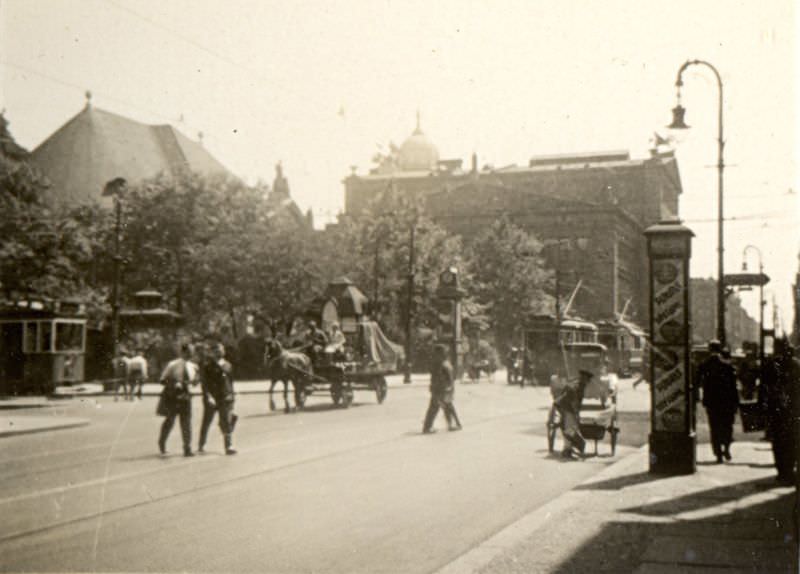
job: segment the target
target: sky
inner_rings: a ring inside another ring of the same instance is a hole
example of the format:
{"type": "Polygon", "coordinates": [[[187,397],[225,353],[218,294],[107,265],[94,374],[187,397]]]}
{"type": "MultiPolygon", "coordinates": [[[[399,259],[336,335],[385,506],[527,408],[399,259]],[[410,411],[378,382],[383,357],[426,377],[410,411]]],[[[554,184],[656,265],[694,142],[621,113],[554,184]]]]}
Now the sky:
{"type": "MultiPolygon", "coordinates": [[[[771,324],[773,295],[785,328],[792,322],[791,284],[798,269],[800,234],[797,128],[797,14],[792,0],[551,1],[389,0],[357,1],[173,0],[0,0],[0,105],[18,142],[31,150],[83,108],[87,89],[95,106],[147,123],[171,123],[194,140],[202,132],[204,146],[234,173],[250,182],[272,182],[276,162],[282,162],[293,196],[302,209],[313,209],[318,226],[333,220],[344,204],[343,180],[354,165],[360,174],[368,172],[373,155],[393,142],[399,145],[413,131],[418,109],[423,130],[436,144],[442,158],[469,158],[475,152],[481,165],[524,165],[534,155],[622,149],[646,158],[655,131],[667,137],[677,71],[686,59],[705,59],[719,70],[724,85],[725,193],[725,273],[741,271],[745,246],[757,246],[769,277],[767,327],[771,324]]],[[[683,186],[679,215],[695,233],[691,275],[716,277],[718,88],[711,70],[692,65],[684,75],[682,98],[689,126],[675,144],[683,186]]],[[[743,304],[757,317],[757,293],[742,293],[743,304]]],[[[747,252],[749,270],[757,269],[759,256],[753,248],[747,252]]]]}

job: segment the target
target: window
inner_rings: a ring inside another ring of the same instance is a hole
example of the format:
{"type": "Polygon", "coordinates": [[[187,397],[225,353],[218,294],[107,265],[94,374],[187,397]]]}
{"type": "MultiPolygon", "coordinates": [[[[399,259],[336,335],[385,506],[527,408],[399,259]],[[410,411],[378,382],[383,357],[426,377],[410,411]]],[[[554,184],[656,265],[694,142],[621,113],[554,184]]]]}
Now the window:
{"type": "Polygon", "coordinates": [[[80,323],[68,323],[56,322],[56,351],[81,351],[83,348],[83,335],[84,325],[80,323]]]}
{"type": "Polygon", "coordinates": [[[38,326],[40,325],[36,322],[29,321],[25,323],[25,332],[23,349],[25,353],[33,353],[37,352],[38,326]]]}
{"type": "Polygon", "coordinates": [[[39,323],[39,341],[38,350],[42,352],[52,352],[52,334],[53,324],[50,322],[39,323]]]}

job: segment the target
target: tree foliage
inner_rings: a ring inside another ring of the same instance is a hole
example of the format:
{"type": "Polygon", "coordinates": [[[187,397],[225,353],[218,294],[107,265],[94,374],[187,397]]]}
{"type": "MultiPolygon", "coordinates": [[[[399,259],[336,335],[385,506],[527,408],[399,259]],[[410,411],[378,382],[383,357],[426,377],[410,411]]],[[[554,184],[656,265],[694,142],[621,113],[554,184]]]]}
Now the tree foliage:
{"type": "Polygon", "coordinates": [[[489,228],[479,234],[470,246],[470,257],[472,261],[472,290],[478,302],[484,305],[492,329],[502,345],[506,344],[514,329],[533,314],[545,312],[548,308],[551,297],[546,292],[552,279],[552,273],[543,268],[542,243],[523,229],[515,225],[507,217],[501,217],[489,228]]]}

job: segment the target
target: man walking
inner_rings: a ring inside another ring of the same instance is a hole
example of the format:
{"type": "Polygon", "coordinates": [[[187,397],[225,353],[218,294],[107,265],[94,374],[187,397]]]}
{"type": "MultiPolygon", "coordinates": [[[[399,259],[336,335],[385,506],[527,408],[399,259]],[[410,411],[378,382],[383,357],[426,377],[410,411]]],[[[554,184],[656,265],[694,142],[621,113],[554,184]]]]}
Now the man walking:
{"type": "Polygon", "coordinates": [[[776,339],[774,358],[767,366],[767,377],[770,381],[767,402],[768,424],[777,474],[777,480],[780,484],[791,485],[795,483],[795,477],[797,429],[795,427],[794,395],[796,391],[796,385],[800,384],[800,362],[793,355],[793,349],[785,339],[776,339]]]}
{"type": "Polygon", "coordinates": [[[453,404],[454,389],[453,368],[447,357],[448,350],[445,345],[437,344],[434,348],[434,355],[432,367],[430,388],[431,396],[423,427],[423,434],[434,433],[433,424],[440,407],[443,411],[448,425],[448,430],[453,431],[461,430],[462,427],[453,404]]]}
{"type": "Polygon", "coordinates": [[[132,399],[134,394],[134,390],[138,388],[136,395],[141,401],[143,384],[148,376],[148,365],[141,349],[137,349],[134,356],[127,360],[127,379],[132,399]]]}
{"type": "Polygon", "coordinates": [[[721,345],[719,341],[711,340],[708,346],[710,354],[700,365],[698,370],[699,382],[703,392],[702,403],[706,409],[710,428],[712,449],[718,463],[723,463],[723,458],[731,461],[730,445],[732,440],[734,417],[738,408],[739,400],[736,384],[736,374],[735,369],[731,363],[723,358],[721,345]]]}
{"type": "Polygon", "coordinates": [[[160,379],[163,388],[162,395],[166,412],[165,419],[162,425],[158,442],[159,449],[162,455],[166,453],[166,442],[175,422],[175,417],[179,418],[183,442],[184,456],[189,457],[194,455],[191,450],[191,398],[190,385],[197,385],[197,367],[191,360],[194,354],[194,347],[190,344],[186,343],[181,346],[181,356],[169,362],[162,373],[160,379]]]}
{"type": "Polygon", "coordinates": [[[226,455],[234,455],[237,451],[233,448],[232,435],[238,417],[233,413],[234,401],[234,394],[231,364],[225,358],[225,346],[219,342],[211,344],[210,355],[205,357],[202,362],[200,375],[203,394],[203,416],[198,447],[198,451],[202,453],[207,439],[207,435],[215,414],[219,415],[218,423],[223,434],[226,455]]]}

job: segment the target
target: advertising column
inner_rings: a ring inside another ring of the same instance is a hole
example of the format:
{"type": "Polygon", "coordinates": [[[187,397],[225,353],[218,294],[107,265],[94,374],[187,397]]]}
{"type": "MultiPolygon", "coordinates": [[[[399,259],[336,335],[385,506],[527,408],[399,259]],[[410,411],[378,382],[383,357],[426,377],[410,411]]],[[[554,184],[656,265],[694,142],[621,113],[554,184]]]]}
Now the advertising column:
{"type": "Polygon", "coordinates": [[[667,221],[650,227],[645,232],[648,244],[650,279],[650,371],[648,375],[651,382],[651,431],[649,439],[650,457],[650,472],[662,474],[690,474],[696,472],[696,439],[694,425],[694,403],[691,388],[690,357],[690,316],[689,263],[693,232],[678,221],[667,221]]]}

